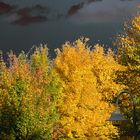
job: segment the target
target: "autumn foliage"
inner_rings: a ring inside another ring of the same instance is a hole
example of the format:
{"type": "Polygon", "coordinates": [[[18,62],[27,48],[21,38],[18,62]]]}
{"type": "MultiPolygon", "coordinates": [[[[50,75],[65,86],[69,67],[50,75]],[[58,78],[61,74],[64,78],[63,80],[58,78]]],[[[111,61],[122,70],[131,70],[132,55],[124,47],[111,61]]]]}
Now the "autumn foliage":
{"type": "MultiPolygon", "coordinates": [[[[129,97],[125,96],[121,98],[125,102],[120,102],[120,107],[127,107],[121,110],[130,120],[130,125],[125,125],[126,129],[122,128],[122,133],[118,127],[114,126],[108,120],[112,111],[114,111],[114,104],[116,97],[120,91],[126,88],[131,92],[135,98],[138,114],[140,113],[140,41],[139,37],[140,31],[140,16],[136,16],[134,19],[125,25],[124,33],[118,36],[116,40],[116,44],[118,47],[118,51],[115,55],[111,49],[105,51],[104,46],[97,44],[94,46],[88,46],[88,38],[81,38],[72,43],[67,42],[61,47],[63,48],[56,49],[56,57],[52,60],[48,58],[48,49],[46,45],[37,46],[32,53],[27,53],[22,52],[18,55],[14,54],[13,52],[9,53],[7,61],[1,52],[0,57],[0,139],[5,140],[86,140],[107,140],[120,139],[120,134],[125,134],[125,130],[129,133],[132,128],[132,112],[129,112],[132,107],[129,97]]],[[[140,124],[140,120],[136,121],[140,124]]]]}
{"type": "MultiPolygon", "coordinates": [[[[121,84],[126,86],[129,91],[133,94],[135,103],[136,104],[137,114],[137,122],[140,126],[140,119],[139,120],[140,112],[140,15],[138,15],[135,17],[130,21],[125,23],[124,28],[124,33],[121,34],[117,37],[116,44],[118,47],[118,52],[117,56],[118,62],[122,65],[126,67],[126,70],[122,72],[118,72],[117,76],[118,78],[117,82],[121,84]]],[[[129,96],[123,105],[124,107],[124,104],[127,104],[127,108],[125,109],[126,115],[127,113],[128,118],[132,118],[133,113],[129,111],[133,109],[132,108],[131,99],[129,102],[130,97],[129,96]]],[[[133,125],[124,128],[130,129],[127,131],[132,131],[133,125]]],[[[140,132],[140,127],[136,130],[140,132]]],[[[131,122],[132,124],[132,119],[131,122]]]]}
{"type": "Polygon", "coordinates": [[[110,102],[116,94],[122,87],[114,82],[115,74],[117,70],[121,69],[121,66],[115,62],[112,51],[110,49],[106,55],[102,46],[98,45],[94,46],[94,49],[90,49],[87,45],[86,39],[79,39],[72,44],[68,42],[64,44],[62,50],[58,49],[57,52],[57,56],[54,63],[54,66],[57,72],[60,76],[62,83],[62,87],[63,87],[61,100],[59,103],[59,109],[61,117],[60,118],[60,122],[65,131],[65,136],[63,137],[74,139],[76,138],[79,139],[111,139],[117,135],[118,135],[117,130],[113,125],[106,121],[108,119],[113,108],[110,102]]]}
{"type": "Polygon", "coordinates": [[[129,89],[132,93],[136,95],[140,95],[140,59],[140,36],[139,38],[140,30],[140,16],[136,16],[136,18],[135,16],[131,22],[130,20],[127,24],[126,22],[124,28],[124,33],[118,36],[117,39],[116,43],[118,47],[118,59],[119,63],[127,67],[127,69],[125,73],[123,75],[121,81],[123,84],[127,85],[129,89]]]}
{"type": "Polygon", "coordinates": [[[1,57],[0,70],[0,139],[5,140],[23,139],[27,140],[30,139],[52,139],[53,129],[55,123],[59,117],[56,109],[56,105],[57,99],[59,95],[59,79],[57,75],[53,69],[49,65],[49,61],[47,57],[47,48],[42,46],[39,48],[37,48],[33,54],[27,58],[26,54],[22,53],[18,56],[11,53],[9,56],[9,66],[6,66],[6,61],[5,63],[1,57]]]}

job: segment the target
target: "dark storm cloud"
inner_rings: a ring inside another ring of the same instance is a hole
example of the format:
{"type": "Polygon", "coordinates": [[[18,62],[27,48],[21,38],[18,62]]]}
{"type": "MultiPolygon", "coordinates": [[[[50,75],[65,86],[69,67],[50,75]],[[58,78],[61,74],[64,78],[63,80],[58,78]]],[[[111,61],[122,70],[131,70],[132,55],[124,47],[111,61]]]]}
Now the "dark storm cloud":
{"type": "Polygon", "coordinates": [[[69,10],[68,11],[67,16],[70,16],[76,14],[82,7],[83,9],[84,3],[83,1],[82,3],[75,5],[71,6],[69,10]]]}
{"type": "Polygon", "coordinates": [[[103,0],[88,0],[88,3],[97,2],[101,2],[103,0]]]}
{"type": "Polygon", "coordinates": [[[71,6],[70,9],[68,11],[67,16],[71,16],[75,14],[81,9],[83,8],[85,4],[89,4],[95,2],[100,2],[103,0],[88,0],[84,2],[81,2],[81,3],[71,6]]]}
{"type": "Polygon", "coordinates": [[[44,7],[40,5],[36,5],[32,7],[26,7],[18,10],[17,13],[20,15],[30,14],[33,15],[41,15],[46,14],[44,15],[48,14],[49,10],[47,7],[44,7]]]}
{"type": "Polygon", "coordinates": [[[47,17],[43,16],[38,16],[24,15],[26,16],[22,16],[18,19],[11,23],[14,24],[21,25],[22,26],[26,26],[32,23],[41,22],[47,21],[47,17]]]}
{"type": "Polygon", "coordinates": [[[82,7],[78,9],[75,13],[70,16],[69,18],[72,22],[79,23],[94,23],[111,22],[119,22],[125,20],[126,18],[130,18],[132,15],[133,17],[132,13],[134,14],[138,10],[138,6],[140,3],[140,1],[138,0],[103,0],[102,1],[96,0],[90,0],[90,3],[86,1],[82,7]]]}
{"type": "Polygon", "coordinates": [[[134,0],[119,0],[122,1],[136,1],[134,0]]]}
{"type": "Polygon", "coordinates": [[[10,16],[8,18],[9,22],[13,24],[24,26],[26,26],[32,23],[41,22],[47,21],[48,20],[47,16],[49,12],[48,8],[46,7],[44,7],[40,5],[36,5],[32,7],[26,7],[18,10],[10,16]]]}
{"type": "Polygon", "coordinates": [[[13,6],[9,4],[2,2],[0,2],[0,14],[3,14],[11,12],[14,8],[15,10],[15,6],[13,6]]]}

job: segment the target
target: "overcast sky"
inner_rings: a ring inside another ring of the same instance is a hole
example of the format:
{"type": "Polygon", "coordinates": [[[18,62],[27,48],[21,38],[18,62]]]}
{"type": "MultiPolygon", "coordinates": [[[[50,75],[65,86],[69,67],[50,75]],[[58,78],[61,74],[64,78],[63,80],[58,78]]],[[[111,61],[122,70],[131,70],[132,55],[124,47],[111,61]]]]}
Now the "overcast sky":
{"type": "Polygon", "coordinates": [[[0,50],[6,51],[13,50],[16,52],[18,52],[22,50],[29,51],[33,45],[38,45],[41,43],[47,43],[50,50],[54,49],[61,46],[66,40],[73,41],[82,36],[89,37],[92,43],[96,43],[99,41],[104,44],[110,46],[112,40],[116,35],[122,31],[124,21],[135,15],[138,10],[138,5],[140,5],[140,0],[0,0],[0,32],[1,30],[0,39],[0,50]]]}
{"type": "Polygon", "coordinates": [[[73,20],[79,23],[83,23],[96,22],[121,22],[126,19],[135,14],[138,8],[138,5],[140,2],[139,0],[100,0],[96,2],[86,3],[71,17],[72,19],[73,20]]]}

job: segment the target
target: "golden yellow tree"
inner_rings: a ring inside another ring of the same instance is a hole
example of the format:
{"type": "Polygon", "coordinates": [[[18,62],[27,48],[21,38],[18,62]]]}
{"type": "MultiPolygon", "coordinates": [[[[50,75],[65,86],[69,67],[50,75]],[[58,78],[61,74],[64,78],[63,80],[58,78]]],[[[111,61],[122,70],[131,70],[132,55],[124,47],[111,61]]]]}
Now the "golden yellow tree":
{"type": "MultiPolygon", "coordinates": [[[[138,13],[133,19],[129,21],[124,24],[124,32],[120,35],[117,37],[116,44],[118,47],[118,52],[117,59],[118,57],[118,62],[123,65],[126,66],[126,70],[118,73],[118,82],[125,85],[135,98],[136,105],[139,113],[140,111],[140,16],[138,13]]],[[[125,111],[126,112],[127,112],[130,119],[132,115],[130,111],[129,112],[127,108],[125,111]]],[[[129,126],[127,127],[130,127],[128,132],[131,133],[132,128],[129,126]]],[[[131,101],[127,100],[127,101],[130,106],[131,108],[131,101]]],[[[140,132],[140,128],[139,126],[139,130],[140,132]]],[[[132,108],[128,109],[130,110],[132,108]]],[[[140,125],[140,122],[139,123],[140,125]]]]}
{"type": "Polygon", "coordinates": [[[87,45],[87,39],[79,39],[72,44],[68,42],[63,45],[62,51],[59,49],[57,49],[57,56],[54,62],[54,66],[57,72],[61,76],[63,90],[62,91],[62,96],[59,101],[58,107],[61,115],[60,119],[60,123],[64,131],[64,138],[67,139],[71,138],[72,139],[78,139],[82,140],[91,139],[91,140],[96,139],[108,140],[118,135],[117,129],[108,122],[106,121],[109,117],[113,107],[109,101],[110,101],[121,87],[121,86],[117,84],[113,81],[115,77],[115,72],[122,67],[116,63],[113,57],[113,54],[110,50],[107,55],[104,52],[102,47],[97,44],[94,50],[90,49],[87,45]]]}

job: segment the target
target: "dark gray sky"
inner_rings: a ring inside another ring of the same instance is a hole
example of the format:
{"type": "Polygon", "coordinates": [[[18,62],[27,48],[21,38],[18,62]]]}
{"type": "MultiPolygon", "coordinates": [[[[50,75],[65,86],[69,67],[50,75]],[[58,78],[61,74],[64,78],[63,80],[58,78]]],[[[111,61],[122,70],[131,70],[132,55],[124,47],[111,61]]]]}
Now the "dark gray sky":
{"type": "Polygon", "coordinates": [[[60,46],[66,41],[75,41],[78,37],[82,36],[89,37],[92,44],[99,42],[103,44],[107,47],[111,47],[111,43],[115,36],[122,31],[124,21],[127,20],[136,14],[136,12],[138,9],[138,5],[140,5],[140,0],[19,0],[0,0],[0,50],[3,50],[5,52],[11,50],[18,52],[22,50],[29,51],[33,45],[37,45],[41,43],[47,43],[51,51],[60,46]]]}

